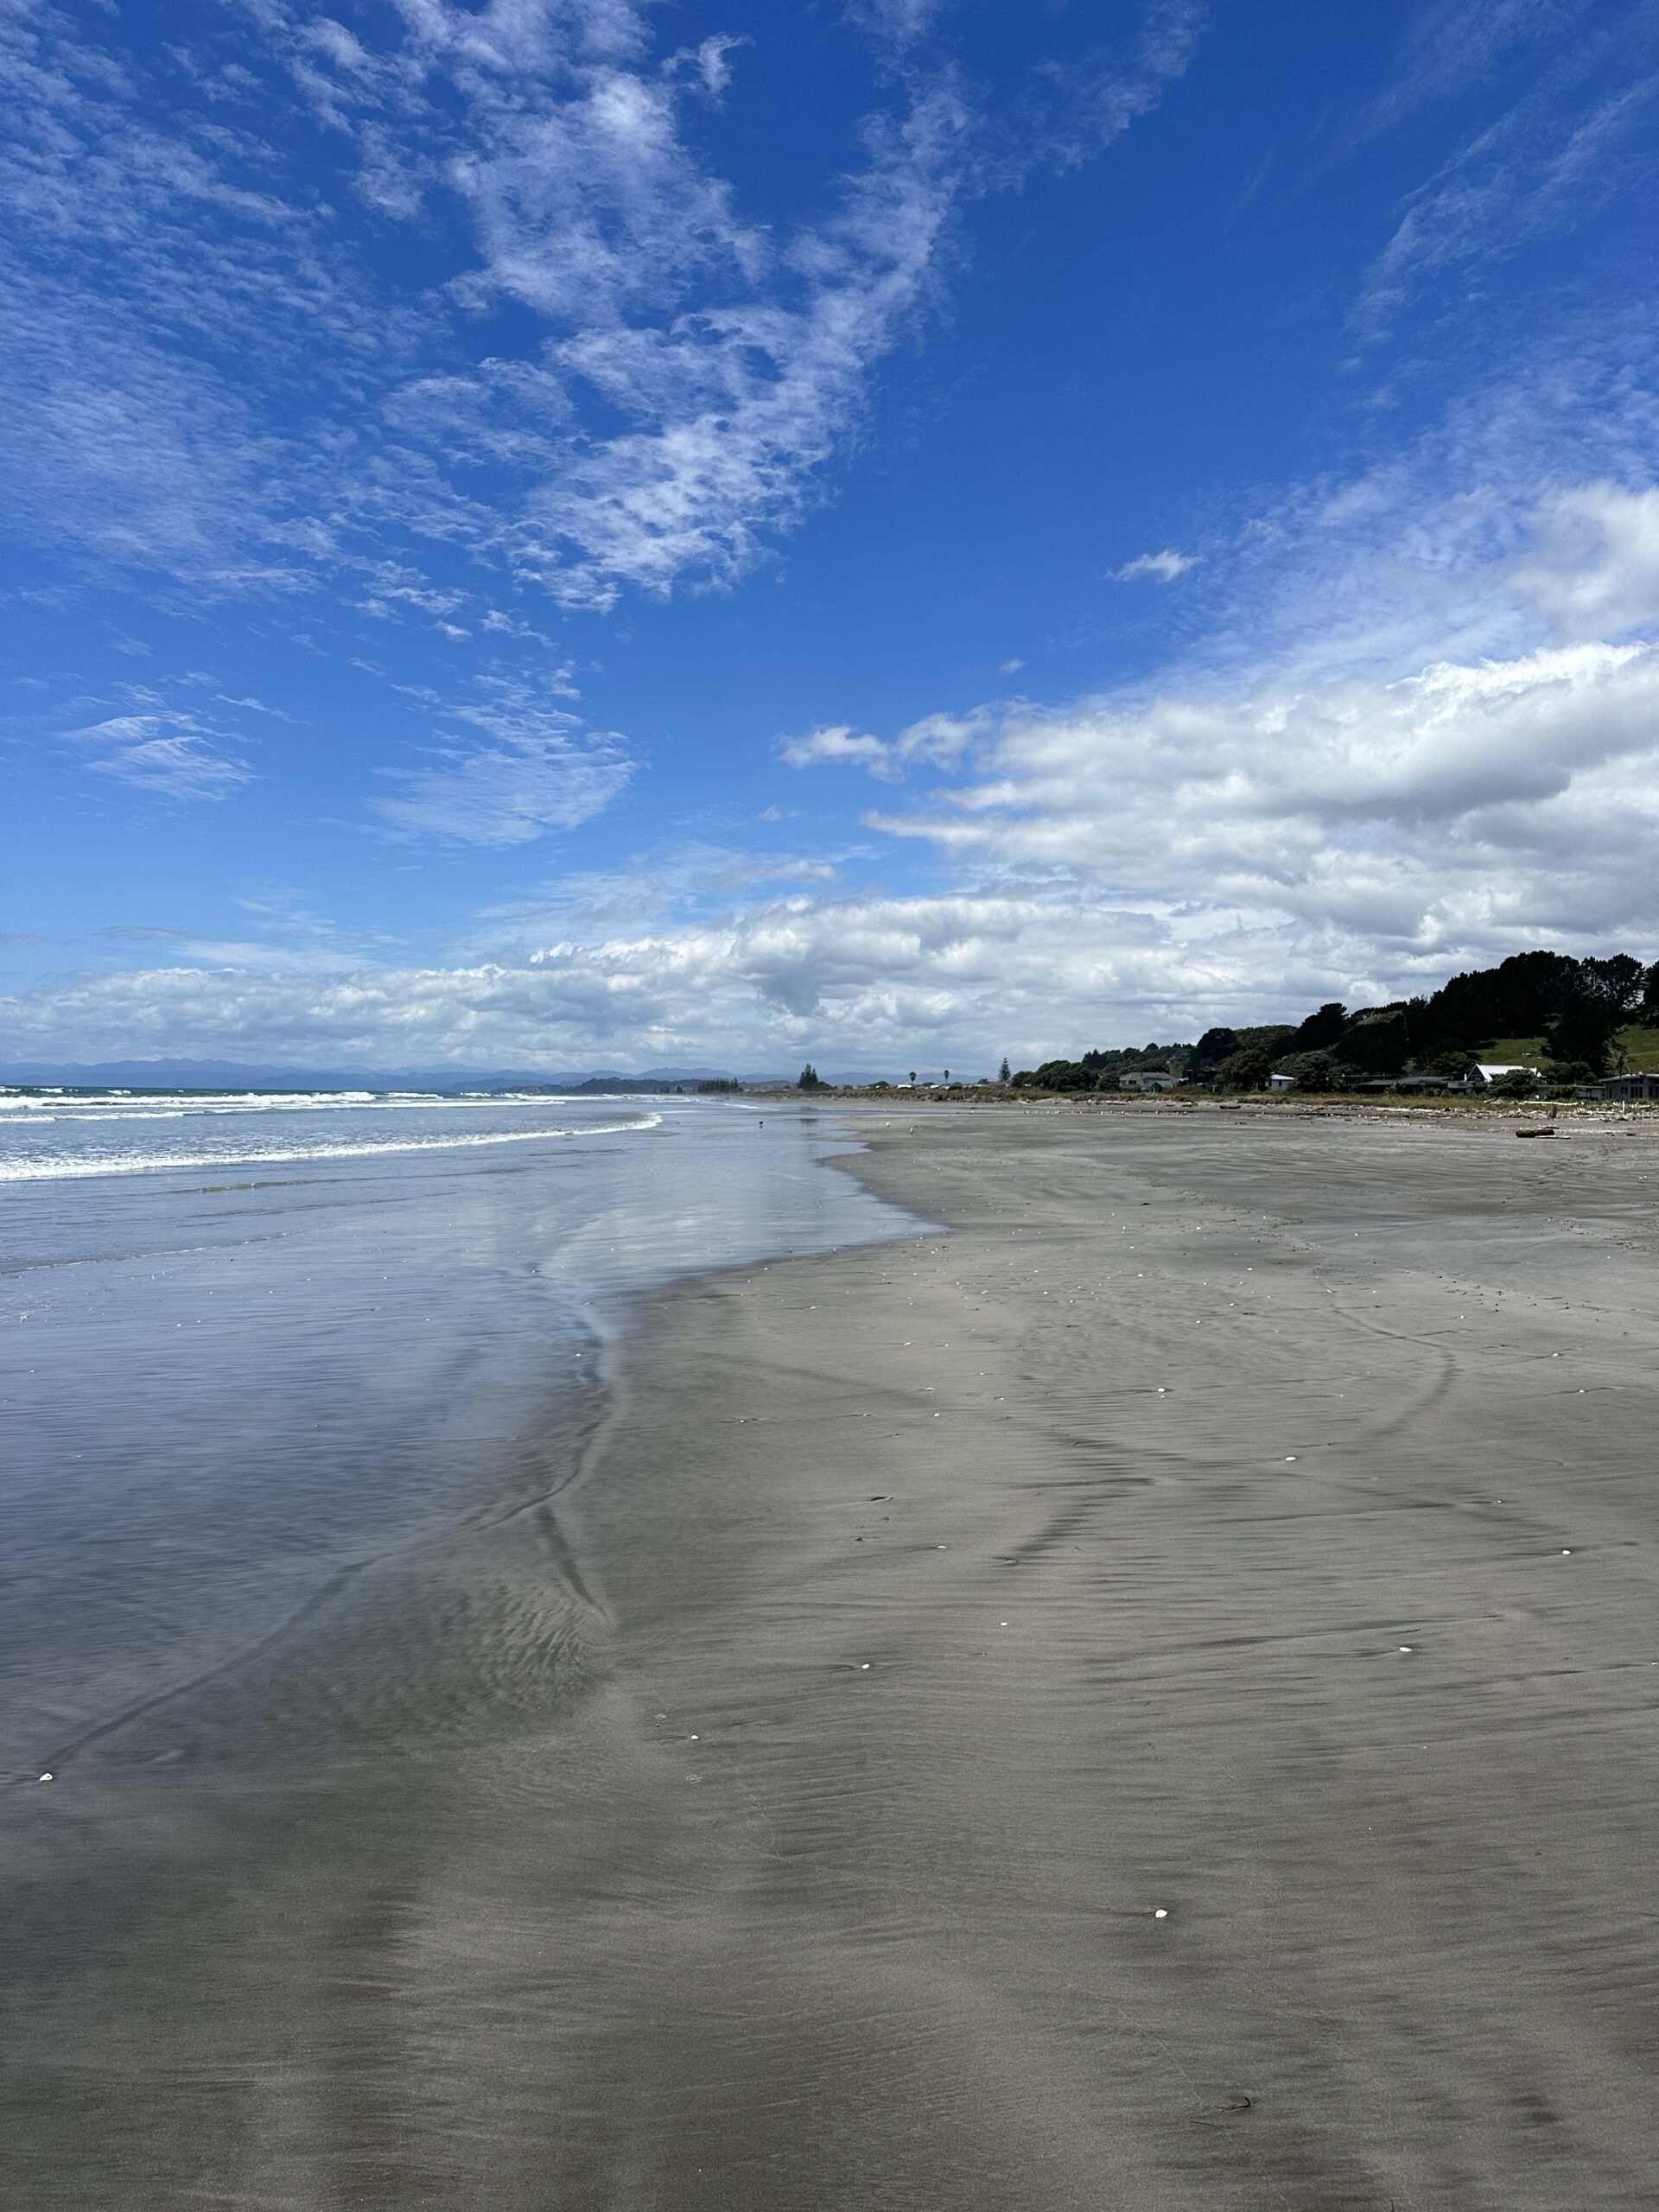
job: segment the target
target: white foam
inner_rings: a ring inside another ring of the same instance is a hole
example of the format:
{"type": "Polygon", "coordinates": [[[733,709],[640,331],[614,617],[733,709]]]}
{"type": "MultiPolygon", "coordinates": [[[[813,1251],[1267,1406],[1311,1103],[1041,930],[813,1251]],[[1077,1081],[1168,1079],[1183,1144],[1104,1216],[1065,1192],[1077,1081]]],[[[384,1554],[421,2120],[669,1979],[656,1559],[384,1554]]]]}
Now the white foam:
{"type": "Polygon", "coordinates": [[[463,1133],[380,1141],[365,1141],[291,1147],[265,1147],[188,1154],[137,1153],[46,1156],[31,1160],[0,1160],[0,1182],[33,1181],[181,1170],[225,1170],[265,1165],[307,1163],[645,1131],[661,1125],[662,1115],[652,1113],[622,1122],[502,1131],[463,1133]]]}
{"type": "Polygon", "coordinates": [[[477,1110],[479,1107],[546,1109],[550,1101],[545,1093],[464,1094],[330,1092],[311,1094],[251,1092],[212,1096],[156,1093],[129,1097],[118,1094],[91,1096],[4,1095],[0,1126],[37,1126],[59,1122],[78,1127],[104,1120],[124,1127],[136,1122],[276,1113],[367,1112],[477,1110]]]}

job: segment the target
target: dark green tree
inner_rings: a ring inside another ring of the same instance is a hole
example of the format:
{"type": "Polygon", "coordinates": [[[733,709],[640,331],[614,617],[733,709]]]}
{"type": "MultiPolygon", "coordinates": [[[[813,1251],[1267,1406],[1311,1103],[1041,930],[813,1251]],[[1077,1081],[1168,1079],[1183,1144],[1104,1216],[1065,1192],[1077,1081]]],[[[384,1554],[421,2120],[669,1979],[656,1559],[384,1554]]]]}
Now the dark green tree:
{"type": "Polygon", "coordinates": [[[1010,1063],[1005,1055],[1001,1063],[998,1081],[1004,1085],[1007,1085],[1011,1080],[1010,1063]]]}
{"type": "Polygon", "coordinates": [[[1230,1054],[1222,1060],[1216,1071],[1217,1080],[1221,1088],[1232,1091],[1260,1090],[1267,1088],[1272,1064],[1267,1052],[1258,1048],[1246,1048],[1230,1054]]]}
{"type": "Polygon", "coordinates": [[[1335,1044],[1346,1026],[1347,1015],[1342,1002],[1333,1001],[1323,1004],[1316,1013],[1306,1018],[1296,1031],[1291,1047],[1295,1052],[1303,1053],[1325,1049],[1335,1044]]]}
{"type": "Polygon", "coordinates": [[[1351,1023],[1340,1039],[1340,1057],[1347,1063],[1374,1075],[1391,1075],[1400,1072],[1406,1065],[1408,1049],[1407,1024],[1402,1012],[1373,1015],[1351,1023]]]}
{"type": "Polygon", "coordinates": [[[1351,1090],[1359,1078],[1357,1071],[1327,1050],[1317,1050],[1293,1055],[1281,1064],[1283,1071],[1294,1074],[1296,1090],[1306,1093],[1328,1093],[1351,1090]]]}
{"type": "Polygon", "coordinates": [[[1187,1065],[1186,1072],[1190,1078],[1198,1080],[1215,1073],[1224,1061],[1241,1050],[1242,1041],[1236,1032],[1229,1027],[1211,1027],[1198,1039],[1187,1065]]]}
{"type": "Polygon", "coordinates": [[[1586,958],[1581,964],[1585,995],[1607,1003],[1622,1020],[1632,1020],[1643,1000],[1648,975],[1642,963],[1626,954],[1603,958],[1586,958]]]}
{"type": "Polygon", "coordinates": [[[1096,1077],[1093,1072],[1080,1063],[1057,1059],[1041,1064],[1030,1077],[1032,1086],[1052,1091],[1091,1091],[1096,1088],[1096,1077]]]}
{"type": "Polygon", "coordinates": [[[1606,1072],[1613,1033],[1619,1024],[1619,1013],[1609,1000],[1586,993],[1570,997],[1550,1024],[1547,1034],[1548,1052],[1554,1061],[1584,1064],[1597,1076],[1606,1072]]]}
{"type": "Polygon", "coordinates": [[[798,1082],[798,1088],[804,1091],[815,1091],[825,1086],[810,1060],[804,1067],[798,1082]]]}

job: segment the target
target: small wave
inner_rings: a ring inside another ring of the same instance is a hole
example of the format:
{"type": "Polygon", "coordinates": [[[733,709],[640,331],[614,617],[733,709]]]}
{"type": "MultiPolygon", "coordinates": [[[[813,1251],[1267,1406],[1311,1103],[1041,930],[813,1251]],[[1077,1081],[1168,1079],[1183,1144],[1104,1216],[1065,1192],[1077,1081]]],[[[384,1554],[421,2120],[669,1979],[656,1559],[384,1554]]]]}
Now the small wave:
{"type": "Polygon", "coordinates": [[[139,1096],[0,1096],[0,1126],[39,1126],[61,1122],[72,1127],[105,1120],[124,1128],[143,1121],[245,1116],[248,1114],[477,1110],[480,1107],[547,1109],[550,1102],[546,1093],[386,1094],[331,1092],[314,1094],[245,1094],[200,1096],[148,1093],[139,1096]]]}
{"type": "Polygon", "coordinates": [[[180,1170],[232,1169],[268,1164],[308,1163],[615,1134],[644,1132],[661,1125],[662,1115],[654,1113],[624,1121],[543,1128],[437,1135],[398,1141],[350,1142],[302,1147],[270,1148],[178,1154],[55,1156],[30,1160],[0,1160],[0,1182],[30,1181],[180,1170]]]}

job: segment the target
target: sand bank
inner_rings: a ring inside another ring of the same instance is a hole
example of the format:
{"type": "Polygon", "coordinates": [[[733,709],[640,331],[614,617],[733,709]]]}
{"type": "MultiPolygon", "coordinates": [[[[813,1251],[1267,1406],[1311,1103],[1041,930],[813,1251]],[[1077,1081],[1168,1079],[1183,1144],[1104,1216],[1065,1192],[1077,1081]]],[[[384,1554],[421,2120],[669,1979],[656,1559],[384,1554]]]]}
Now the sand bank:
{"type": "Polygon", "coordinates": [[[1269,2206],[1537,2212],[1653,2203],[1659,2006],[1652,1869],[1659,1674],[1659,1146],[1645,1128],[1570,1131],[1548,1147],[1446,1126],[1031,1112],[868,1118],[855,1172],[943,1229],[904,1243],[731,1271],[656,1300],[609,1380],[475,1519],[301,1651],[99,1745],[29,1850],[8,2164],[22,2205],[477,2206],[480,2212],[753,2212],[887,2204],[957,2212],[1205,2212],[1269,2206]]]}

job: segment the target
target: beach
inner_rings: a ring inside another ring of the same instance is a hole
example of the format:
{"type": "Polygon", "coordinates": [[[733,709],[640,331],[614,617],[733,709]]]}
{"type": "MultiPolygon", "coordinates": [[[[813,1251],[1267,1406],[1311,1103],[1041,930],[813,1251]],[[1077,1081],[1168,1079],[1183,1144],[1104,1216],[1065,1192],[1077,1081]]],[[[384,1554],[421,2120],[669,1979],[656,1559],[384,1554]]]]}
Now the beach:
{"type": "Polygon", "coordinates": [[[8,2201],[22,2206],[477,2207],[480,2212],[751,2212],[886,2204],[948,2212],[1223,2212],[1259,2207],[1548,2212],[1652,2204],[1659,2024],[1653,1772],[1659,1713],[1659,1135],[1650,1124],[1591,1124],[1523,1145],[1503,1121],[904,1107],[835,1115],[864,1148],[828,1165],[931,1226],[889,1242],[721,1267],[645,1297],[601,1365],[442,1523],[321,1599],[303,1621],[88,1743],[58,1779],[9,1791],[8,2201]]]}

